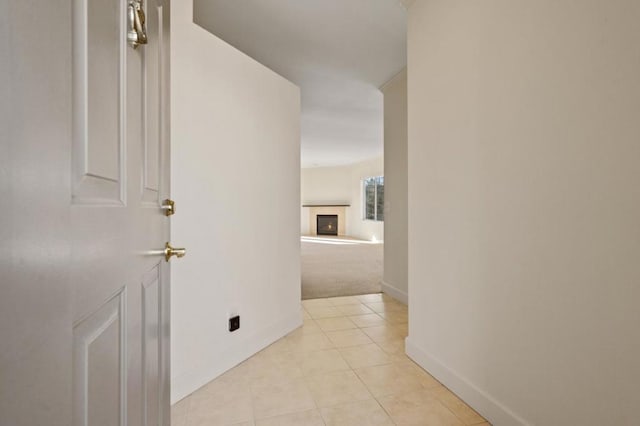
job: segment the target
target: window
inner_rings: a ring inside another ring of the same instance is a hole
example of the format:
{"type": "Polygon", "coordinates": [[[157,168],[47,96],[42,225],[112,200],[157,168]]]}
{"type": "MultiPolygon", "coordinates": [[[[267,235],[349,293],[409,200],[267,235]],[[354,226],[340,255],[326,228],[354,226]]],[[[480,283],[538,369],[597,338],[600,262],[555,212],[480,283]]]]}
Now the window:
{"type": "Polygon", "coordinates": [[[365,178],[363,182],[364,219],[369,220],[384,221],[384,179],[383,175],[378,177],[365,178]]]}

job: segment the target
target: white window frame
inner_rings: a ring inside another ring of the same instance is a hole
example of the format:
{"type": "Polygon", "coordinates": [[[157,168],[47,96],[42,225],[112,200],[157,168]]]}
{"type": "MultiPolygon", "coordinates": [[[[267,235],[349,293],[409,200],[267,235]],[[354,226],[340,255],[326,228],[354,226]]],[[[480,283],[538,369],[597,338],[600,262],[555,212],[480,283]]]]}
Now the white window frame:
{"type": "MultiPolygon", "coordinates": [[[[381,220],[377,219],[378,215],[378,205],[377,201],[378,193],[377,188],[378,184],[377,182],[377,178],[381,178],[384,179],[384,175],[365,176],[361,181],[361,190],[362,212],[362,221],[380,222],[384,223],[384,219],[381,220]],[[370,179],[374,179],[376,183],[375,182],[374,201],[374,219],[367,218],[366,187],[366,182],[370,179]]],[[[383,218],[384,216],[384,206],[383,208],[383,218]]]]}

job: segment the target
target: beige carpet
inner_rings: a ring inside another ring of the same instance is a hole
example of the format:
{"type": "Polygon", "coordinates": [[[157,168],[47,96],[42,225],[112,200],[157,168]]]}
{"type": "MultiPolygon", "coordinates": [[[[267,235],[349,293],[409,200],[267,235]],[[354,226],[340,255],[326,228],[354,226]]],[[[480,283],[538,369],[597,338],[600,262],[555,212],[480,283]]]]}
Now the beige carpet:
{"type": "Polygon", "coordinates": [[[301,251],[302,299],[306,299],[345,296],[376,293],[381,291],[381,286],[383,266],[383,244],[341,237],[309,237],[303,236],[301,242],[301,251]]]}

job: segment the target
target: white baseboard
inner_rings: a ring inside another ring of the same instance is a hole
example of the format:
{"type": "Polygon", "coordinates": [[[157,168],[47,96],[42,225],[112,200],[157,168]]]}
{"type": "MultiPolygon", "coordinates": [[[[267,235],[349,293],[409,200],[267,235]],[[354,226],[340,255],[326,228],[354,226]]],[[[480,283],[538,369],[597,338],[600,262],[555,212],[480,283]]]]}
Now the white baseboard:
{"type": "Polygon", "coordinates": [[[233,345],[221,351],[212,358],[211,364],[201,366],[179,376],[171,378],[171,404],[176,403],[217,377],[250,357],[261,350],[292,331],[302,325],[302,313],[295,313],[287,316],[259,330],[233,345]]]}
{"type": "Polygon", "coordinates": [[[506,425],[510,426],[514,425],[525,426],[530,425],[528,423],[492,397],[484,391],[480,389],[443,363],[432,356],[425,350],[414,344],[409,337],[405,340],[406,346],[406,354],[438,380],[457,395],[480,414],[488,420],[492,425],[497,426],[506,425]]]}
{"type": "Polygon", "coordinates": [[[408,306],[408,295],[406,292],[402,291],[383,281],[382,280],[381,285],[382,291],[390,296],[408,306]]]}

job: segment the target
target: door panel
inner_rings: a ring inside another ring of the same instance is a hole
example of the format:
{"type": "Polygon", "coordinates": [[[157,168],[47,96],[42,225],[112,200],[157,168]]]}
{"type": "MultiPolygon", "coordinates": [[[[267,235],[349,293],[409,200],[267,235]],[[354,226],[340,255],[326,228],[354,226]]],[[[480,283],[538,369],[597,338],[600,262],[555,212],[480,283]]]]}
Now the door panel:
{"type": "MultiPolygon", "coordinates": [[[[169,85],[164,79],[167,56],[160,54],[159,27],[169,17],[148,0],[142,5],[151,19],[146,19],[149,44],[134,48],[126,41],[128,0],[75,0],[74,28],[75,64],[74,85],[82,94],[75,97],[74,112],[75,136],[73,157],[77,182],[71,214],[72,234],[72,283],[74,290],[74,318],[102,318],[104,326],[96,325],[102,334],[88,346],[84,370],[87,377],[74,378],[74,383],[85,383],[84,392],[74,392],[74,407],[85,407],[85,417],[77,415],[73,425],[159,425],[168,424],[169,418],[161,415],[168,387],[168,370],[161,368],[168,356],[168,335],[158,333],[168,320],[163,303],[168,295],[168,268],[158,252],[169,239],[169,220],[160,207],[160,199],[169,198],[168,185],[168,160],[168,138],[161,136],[160,127],[166,124],[161,114],[162,91],[169,85]],[[119,294],[118,313],[110,308],[116,305],[112,294],[119,294]]],[[[81,375],[80,366],[73,370],[81,375]]]]}
{"type": "Polygon", "coordinates": [[[164,215],[159,202],[169,196],[169,54],[169,1],[147,3],[149,45],[133,49],[127,42],[127,8],[130,0],[11,0],[0,3],[0,81],[5,82],[0,99],[0,198],[4,212],[0,217],[0,338],[0,424],[16,426],[125,425],[169,425],[169,266],[159,253],[169,239],[170,219],[164,215]]]}
{"type": "MultiPolygon", "coordinates": [[[[86,40],[86,51],[82,53],[86,60],[86,75],[82,77],[87,88],[86,100],[87,104],[86,111],[87,122],[86,137],[86,173],[93,176],[98,176],[116,181],[120,178],[119,155],[119,145],[121,130],[119,113],[122,108],[121,102],[124,94],[120,83],[121,54],[124,50],[122,39],[122,4],[112,1],[80,0],[87,11],[85,16],[74,15],[74,18],[84,21],[83,32],[75,34],[73,38],[86,40]]],[[[84,112],[84,107],[78,110],[84,112]]]]}
{"type": "Polygon", "coordinates": [[[121,1],[74,0],[73,7],[73,76],[74,98],[73,120],[74,132],[73,159],[74,171],[73,199],[75,204],[121,204],[125,202],[124,191],[126,187],[124,159],[125,155],[126,79],[125,75],[126,63],[125,15],[126,3],[121,1]]]}
{"type": "Polygon", "coordinates": [[[162,139],[164,135],[162,131],[163,119],[161,107],[162,93],[165,87],[163,84],[162,53],[166,48],[161,37],[164,14],[163,7],[154,0],[147,0],[148,43],[145,47],[144,54],[143,74],[144,124],[143,182],[142,184],[144,202],[160,203],[159,196],[161,180],[160,176],[162,161],[162,139]]]}
{"type": "Polygon", "coordinates": [[[143,312],[142,327],[143,339],[142,343],[143,371],[143,396],[144,402],[143,425],[158,425],[161,414],[160,405],[161,387],[160,352],[162,347],[160,329],[162,322],[160,265],[156,265],[144,278],[142,287],[143,295],[143,312]]]}
{"type": "Polygon", "coordinates": [[[73,329],[73,368],[74,384],[73,389],[74,411],[74,425],[123,425],[126,418],[126,340],[126,307],[125,290],[124,288],[98,309],[76,323],[73,329]]]}

